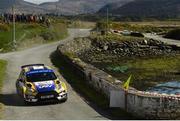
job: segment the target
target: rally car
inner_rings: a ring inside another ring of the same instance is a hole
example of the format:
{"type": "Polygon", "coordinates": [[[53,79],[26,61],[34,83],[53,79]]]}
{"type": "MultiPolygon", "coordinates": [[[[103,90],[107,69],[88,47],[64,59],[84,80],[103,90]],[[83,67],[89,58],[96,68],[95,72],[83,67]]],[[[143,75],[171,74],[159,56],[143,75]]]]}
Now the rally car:
{"type": "Polygon", "coordinates": [[[18,79],[17,78],[16,85],[17,93],[23,98],[25,102],[30,103],[46,100],[53,99],[55,99],[59,101],[64,101],[64,103],[67,99],[67,91],[66,84],[59,79],[51,68],[42,64],[32,64],[30,65],[25,65],[21,67],[21,72],[18,79]]]}

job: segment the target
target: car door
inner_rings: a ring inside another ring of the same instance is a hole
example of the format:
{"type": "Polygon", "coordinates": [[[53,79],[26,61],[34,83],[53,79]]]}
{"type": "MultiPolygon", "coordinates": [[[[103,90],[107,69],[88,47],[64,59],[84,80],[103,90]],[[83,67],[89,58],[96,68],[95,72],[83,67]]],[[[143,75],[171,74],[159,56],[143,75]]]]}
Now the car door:
{"type": "Polygon", "coordinates": [[[25,77],[24,73],[25,75],[24,71],[21,71],[21,72],[17,81],[17,88],[18,94],[23,95],[24,95],[23,90],[24,85],[25,87],[25,77]]]}

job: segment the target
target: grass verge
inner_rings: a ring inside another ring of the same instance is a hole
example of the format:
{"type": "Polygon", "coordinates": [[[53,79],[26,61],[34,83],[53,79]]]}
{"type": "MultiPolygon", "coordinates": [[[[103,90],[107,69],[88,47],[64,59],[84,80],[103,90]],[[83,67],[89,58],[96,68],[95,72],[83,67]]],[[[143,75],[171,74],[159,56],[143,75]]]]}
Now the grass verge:
{"type": "MultiPolygon", "coordinates": [[[[66,25],[63,23],[52,23],[50,27],[45,26],[44,24],[32,23],[16,23],[16,38],[18,49],[21,48],[25,48],[37,45],[54,41],[60,40],[68,36],[68,33],[66,25]]],[[[13,33],[12,32],[12,26],[11,24],[9,25],[4,23],[0,25],[0,48],[1,52],[5,52],[12,51],[13,47],[12,38],[13,33]]]]}
{"type": "MultiPolygon", "coordinates": [[[[4,76],[5,78],[5,73],[7,62],[3,60],[0,60],[0,91],[1,91],[3,84],[4,76]]],[[[2,105],[0,101],[0,118],[1,120],[2,116],[1,114],[3,109],[3,103],[2,105]]]]}
{"type": "Polygon", "coordinates": [[[77,92],[88,101],[93,108],[97,109],[97,111],[100,110],[99,113],[102,113],[102,115],[106,115],[104,116],[112,119],[133,119],[133,117],[128,113],[118,108],[112,109],[109,108],[109,102],[107,98],[101,93],[92,88],[89,84],[87,84],[85,79],[82,77],[76,74],[76,73],[72,68],[63,58],[58,55],[58,52],[55,52],[51,54],[51,61],[54,65],[56,67],[60,70],[59,71],[62,75],[73,88],[76,92],[77,92]]]}
{"type": "MultiPolygon", "coordinates": [[[[119,79],[124,81],[125,80],[132,74],[133,76],[133,80],[130,85],[140,90],[145,90],[149,88],[150,87],[156,86],[156,85],[161,83],[180,80],[180,74],[179,76],[180,70],[179,71],[180,66],[179,59],[180,61],[180,55],[172,56],[168,55],[170,56],[156,56],[136,58],[131,57],[123,58],[118,58],[112,62],[106,63],[102,62],[94,63],[95,66],[101,69],[103,69],[115,77],[119,79]]],[[[109,58],[112,60],[113,60],[113,58],[109,58]]]]}
{"type": "Polygon", "coordinates": [[[147,25],[143,24],[145,25],[141,24],[144,22],[140,23],[133,24],[131,23],[120,23],[114,22],[112,25],[112,27],[113,29],[122,30],[136,31],[143,32],[143,33],[150,32],[163,33],[173,29],[173,26],[172,28],[168,27],[163,27],[152,25],[147,25]]]}

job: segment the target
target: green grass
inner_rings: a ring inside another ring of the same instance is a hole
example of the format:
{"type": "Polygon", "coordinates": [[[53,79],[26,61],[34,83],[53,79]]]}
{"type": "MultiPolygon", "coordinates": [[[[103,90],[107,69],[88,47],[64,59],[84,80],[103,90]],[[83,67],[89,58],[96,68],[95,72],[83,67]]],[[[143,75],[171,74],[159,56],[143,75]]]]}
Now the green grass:
{"type": "Polygon", "coordinates": [[[180,80],[180,74],[179,76],[180,70],[180,62],[179,64],[180,59],[180,55],[175,55],[177,56],[165,56],[151,57],[131,58],[122,58],[119,60],[114,61],[116,62],[110,63],[96,63],[96,67],[97,66],[100,68],[104,68],[103,64],[104,65],[106,65],[106,71],[119,79],[123,81],[127,80],[128,76],[132,74],[133,76],[133,80],[130,85],[140,90],[144,90],[148,88],[156,85],[160,83],[171,81],[180,80]],[[109,68],[115,68],[117,67],[127,67],[127,69],[123,72],[118,71],[114,71],[113,69],[110,70],[109,68]]]}
{"type": "MultiPolygon", "coordinates": [[[[123,23],[113,22],[111,26],[111,28],[115,29],[116,30],[123,30],[136,31],[145,33],[149,32],[164,33],[165,33],[173,29],[173,27],[163,27],[159,26],[161,25],[159,22],[159,25],[147,24],[143,24],[143,22],[139,23],[123,23]]],[[[162,25],[165,26],[165,24],[162,25]]]]}
{"type": "MultiPolygon", "coordinates": [[[[40,44],[55,41],[60,40],[68,36],[68,34],[67,29],[65,24],[61,23],[53,23],[49,28],[46,26],[42,24],[32,23],[16,23],[16,39],[18,47],[21,47],[25,45],[30,46],[32,45],[30,44],[40,44]]],[[[1,30],[1,28],[5,30],[3,31],[0,31],[0,48],[3,52],[7,52],[12,50],[13,46],[12,48],[12,25],[3,24],[4,27],[1,27],[0,29],[1,30]],[[10,29],[5,29],[3,28],[7,27],[10,29]]]]}
{"type": "Polygon", "coordinates": [[[82,77],[77,74],[75,70],[73,71],[72,67],[64,60],[59,56],[57,52],[53,52],[55,53],[52,53],[51,57],[50,57],[52,62],[59,70],[59,71],[63,76],[76,92],[77,92],[82,96],[89,102],[91,106],[94,105],[99,108],[99,109],[105,111],[103,112],[108,112],[108,116],[109,115],[114,119],[132,119],[132,116],[126,112],[118,108],[119,109],[110,109],[109,106],[109,101],[103,94],[98,91],[97,91],[92,87],[88,84],[86,82],[85,78],[82,77]]]}
{"type": "MultiPolygon", "coordinates": [[[[3,81],[5,77],[5,74],[7,62],[3,60],[0,60],[0,93],[3,85],[3,81]]],[[[0,120],[2,117],[1,116],[3,115],[1,115],[3,108],[3,104],[0,103],[0,120]]]]}
{"type": "Polygon", "coordinates": [[[68,27],[71,28],[78,28],[87,29],[91,29],[95,27],[95,23],[93,22],[81,21],[75,20],[73,21],[68,21],[68,27]]]}
{"type": "Polygon", "coordinates": [[[1,90],[4,77],[6,68],[7,62],[3,60],[0,60],[0,90],[1,90]]]}
{"type": "Polygon", "coordinates": [[[135,62],[131,61],[127,62],[128,65],[132,68],[136,68],[150,70],[160,70],[160,69],[164,71],[165,72],[172,72],[170,71],[175,70],[179,68],[180,66],[180,56],[175,56],[177,57],[170,56],[172,57],[166,57],[156,58],[140,59],[136,59],[136,61],[135,62]]]}

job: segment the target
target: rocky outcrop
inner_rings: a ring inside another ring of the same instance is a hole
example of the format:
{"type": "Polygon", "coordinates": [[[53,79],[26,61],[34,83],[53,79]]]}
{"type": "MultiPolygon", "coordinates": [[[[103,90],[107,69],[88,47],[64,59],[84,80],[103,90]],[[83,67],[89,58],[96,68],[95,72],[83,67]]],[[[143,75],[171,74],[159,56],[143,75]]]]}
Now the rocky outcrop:
{"type": "Polygon", "coordinates": [[[169,55],[175,55],[178,53],[180,53],[180,47],[173,45],[168,45],[160,41],[155,40],[151,39],[134,40],[122,41],[100,41],[95,39],[85,38],[83,39],[86,40],[90,40],[92,44],[91,43],[91,47],[89,47],[89,49],[82,51],[80,51],[77,53],[79,57],[88,62],[102,60],[104,60],[104,58],[99,55],[115,57],[118,57],[116,58],[123,57],[137,57],[150,56],[169,55]],[[98,55],[100,56],[97,56],[98,55]]]}
{"type": "Polygon", "coordinates": [[[177,53],[177,50],[180,51],[180,48],[171,45],[167,45],[160,41],[158,41],[151,39],[145,39],[141,41],[126,41],[122,42],[112,41],[104,41],[92,40],[93,42],[93,46],[96,48],[95,51],[99,51],[107,53],[117,54],[121,56],[142,56],[153,55],[168,54],[177,53]]]}

